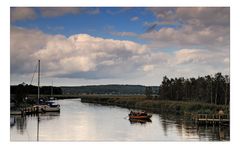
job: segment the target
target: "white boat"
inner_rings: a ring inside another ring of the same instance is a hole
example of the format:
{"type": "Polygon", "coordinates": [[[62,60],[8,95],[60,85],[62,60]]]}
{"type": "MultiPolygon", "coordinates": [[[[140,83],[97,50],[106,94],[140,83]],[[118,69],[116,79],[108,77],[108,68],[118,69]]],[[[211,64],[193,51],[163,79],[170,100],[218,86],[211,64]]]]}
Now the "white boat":
{"type": "Polygon", "coordinates": [[[46,104],[47,105],[42,105],[41,108],[42,111],[45,112],[60,112],[60,105],[55,103],[56,102],[51,101],[47,101],[46,104]]]}

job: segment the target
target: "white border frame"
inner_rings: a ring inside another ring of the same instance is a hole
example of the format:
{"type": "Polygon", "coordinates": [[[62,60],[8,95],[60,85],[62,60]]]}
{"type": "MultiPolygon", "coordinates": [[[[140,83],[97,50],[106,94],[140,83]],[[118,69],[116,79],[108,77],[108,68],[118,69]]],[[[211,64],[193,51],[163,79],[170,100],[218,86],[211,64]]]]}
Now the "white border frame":
{"type": "Polygon", "coordinates": [[[185,147],[218,147],[218,148],[231,146],[235,147],[240,144],[240,140],[239,135],[240,131],[239,112],[239,86],[240,75],[239,71],[240,55],[239,51],[240,19],[239,15],[240,11],[238,0],[45,0],[47,1],[39,0],[2,0],[0,6],[0,13],[1,25],[0,29],[2,42],[0,58],[1,76],[1,100],[0,115],[1,119],[0,134],[0,142],[2,147],[47,147],[54,147],[58,146],[62,147],[77,146],[83,146],[110,147],[138,147],[185,147]],[[9,103],[10,69],[10,8],[15,6],[24,6],[28,7],[35,6],[39,7],[50,6],[73,6],[77,7],[94,6],[98,7],[103,6],[109,7],[114,6],[120,7],[122,6],[147,7],[151,6],[156,7],[197,7],[201,6],[206,7],[230,7],[231,13],[231,20],[230,29],[231,34],[230,65],[231,87],[231,121],[230,142],[160,142],[115,142],[111,143],[105,142],[77,142],[71,143],[67,142],[55,143],[50,142],[46,143],[22,142],[21,143],[15,142],[10,142],[9,115],[9,103]]]}

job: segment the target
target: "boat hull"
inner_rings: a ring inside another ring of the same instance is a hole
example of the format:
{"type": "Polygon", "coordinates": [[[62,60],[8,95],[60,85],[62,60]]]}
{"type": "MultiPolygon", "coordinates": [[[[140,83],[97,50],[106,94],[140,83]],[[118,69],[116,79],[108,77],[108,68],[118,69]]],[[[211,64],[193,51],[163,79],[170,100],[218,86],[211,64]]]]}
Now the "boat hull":
{"type": "Polygon", "coordinates": [[[38,105],[34,106],[34,107],[38,108],[38,112],[40,113],[49,112],[60,112],[60,106],[55,107],[51,107],[47,105],[39,105],[37,106],[38,105]]]}
{"type": "Polygon", "coordinates": [[[55,107],[51,107],[47,105],[44,106],[40,109],[44,112],[60,112],[60,107],[59,106],[55,107]]]}
{"type": "Polygon", "coordinates": [[[148,122],[152,122],[150,118],[144,119],[130,119],[129,117],[129,120],[131,124],[138,123],[144,124],[148,122]]]}
{"type": "Polygon", "coordinates": [[[129,119],[144,119],[142,120],[146,119],[150,119],[152,116],[153,115],[140,116],[142,115],[137,116],[136,114],[136,116],[132,115],[129,115],[129,119]]]}

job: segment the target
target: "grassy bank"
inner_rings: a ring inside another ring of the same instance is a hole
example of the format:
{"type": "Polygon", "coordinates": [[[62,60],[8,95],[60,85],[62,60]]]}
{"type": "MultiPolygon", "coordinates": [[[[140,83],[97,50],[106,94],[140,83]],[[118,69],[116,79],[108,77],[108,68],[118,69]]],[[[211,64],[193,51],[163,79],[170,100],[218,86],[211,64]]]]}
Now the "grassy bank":
{"type": "Polygon", "coordinates": [[[105,96],[87,95],[81,97],[81,101],[85,103],[95,103],[105,105],[112,105],[129,108],[136,109],[150,110],[155,112],[170,113],[184,114],[185,113],[215,113],[220,109],[224,110],[224,112],[228,114],[229,112],[229,108],[228,106],[226,107],[222,105],[216,105],[198,102],[175,101],[165,100],[150,100],[145,98],[145,96],[105,96]]]}

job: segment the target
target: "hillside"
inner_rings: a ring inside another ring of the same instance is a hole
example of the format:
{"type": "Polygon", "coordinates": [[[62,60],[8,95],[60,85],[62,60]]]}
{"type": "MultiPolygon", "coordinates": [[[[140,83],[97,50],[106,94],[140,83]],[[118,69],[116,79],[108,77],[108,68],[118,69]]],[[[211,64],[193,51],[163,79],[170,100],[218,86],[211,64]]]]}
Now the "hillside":
{"type": "MultiPolygon", "coordinates": [[[[63,94],[145,94],[145,86],[139,85],[90,85],[88,86],[63,86],[61,87],[63,94]]],[[[159,87],[157,86],[152,86],[153,91],[156,95],[158,93],[159,89],[159,87]]]]}

